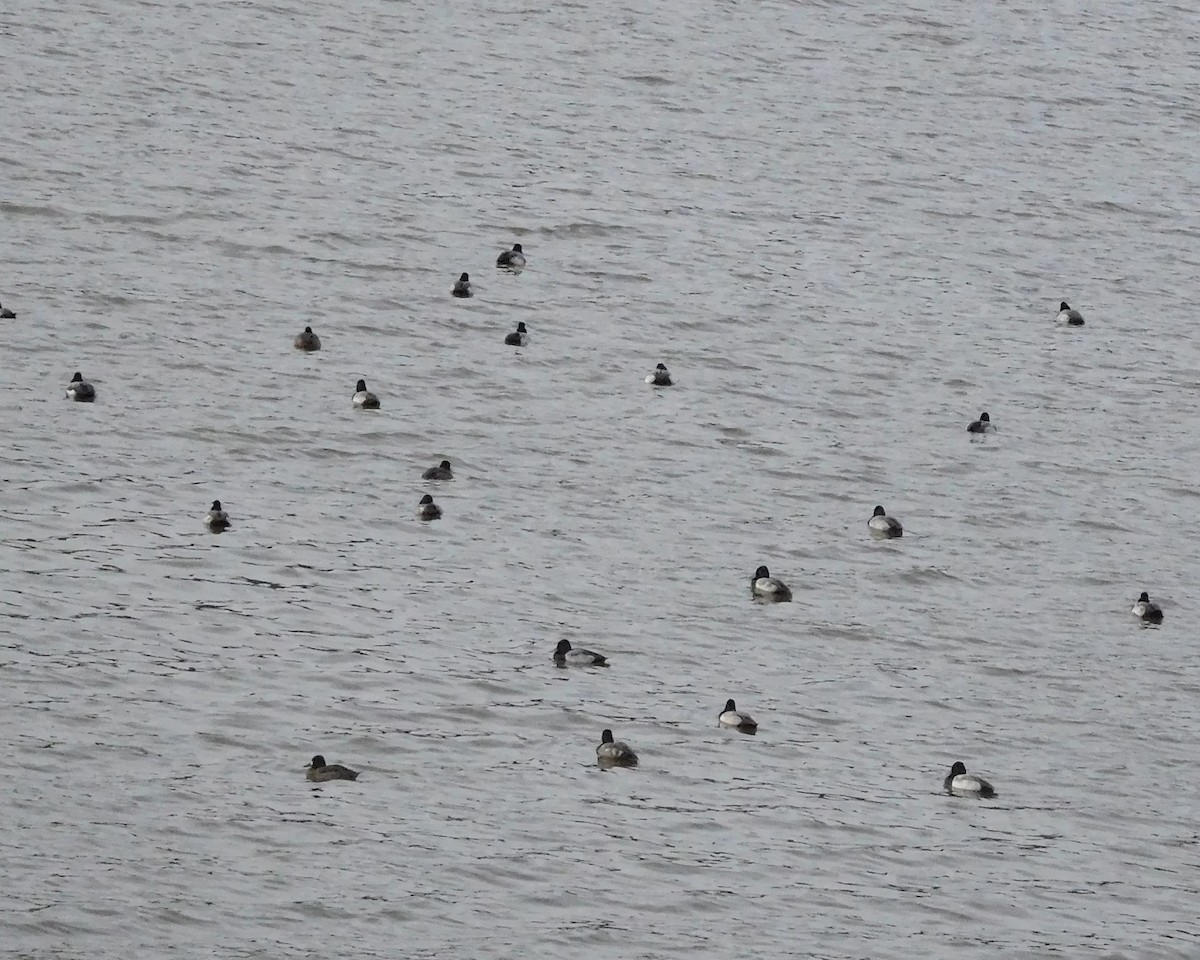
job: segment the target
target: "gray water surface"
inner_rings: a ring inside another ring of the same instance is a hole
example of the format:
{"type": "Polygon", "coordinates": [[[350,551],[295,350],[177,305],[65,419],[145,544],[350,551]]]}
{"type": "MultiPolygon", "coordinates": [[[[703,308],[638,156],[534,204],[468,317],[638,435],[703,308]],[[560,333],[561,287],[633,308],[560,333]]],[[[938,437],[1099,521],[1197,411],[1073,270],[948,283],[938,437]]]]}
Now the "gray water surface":
{"type": "Polygon", "coordinates": [[[1188,4],[862,3],[107,2],[18,3],[0,15],[0,298],[19,318],[0,322],[0,715],[9,770],[0,780],[0,955],[8,957],[414,957],[629,958],[1196,957],[1200,944],[1196,774],[1200,662],[1194,633],[1200,353],[1194,335],[1200,196],[1200,13],[1188,4]],[[946,797],[940,781],[957,758],[997,784],[992,802],[946,797]],[[640,752],[637,769],[599,771],[593,750],[606,726],[640,752]],[[559,637],[607,654],[610,670],[557,670],[550,658],[559,637]],[[760,562],[793,587],[793,604],[752,603],[747,581],[760,562]],[[363,771],[357,783],[308,784],[302,769],[315,752],[363,771]],[[902,540],[872,541],[865,522],[878,502],[906,524],[902,540]],[[752,739],[715,726],[727,697],[760,721],[752,739]],[[1164,605],[1164,625],[1143,630],[1128,609],[1142,589],[1164,605]],[[62,397],[75,369],[97,385],[93,406],[62,397]],[[349,400],[358,377],[381,397],[380,412],[354,411],[349,400]],[[215,537],[201,519],[219,497],[234,527],[215,537]],[[514,241],[530,256],[519,275],[492,266],[514,241]],[[1085,313],[1081,330],[1054,325],[1060,299],[1085,313]],[[678,385],[655,391],[642,378],[662,360],[678,385]],[[964,429],[984,409],[1000,429],[976,441],[964,429]],[[290,347],[306,323],[323,338],[319,354],[290,347]],[[440,522],[415,520],[423,492],[444,506],[440,522]],[[420,480],[442,457],[454,462],[453,482],[420,480]],[[520,319],[533,336],[519,351],[502,344],[520,319]],[[477,296],[448,295],[465,269],[477,296]]]}

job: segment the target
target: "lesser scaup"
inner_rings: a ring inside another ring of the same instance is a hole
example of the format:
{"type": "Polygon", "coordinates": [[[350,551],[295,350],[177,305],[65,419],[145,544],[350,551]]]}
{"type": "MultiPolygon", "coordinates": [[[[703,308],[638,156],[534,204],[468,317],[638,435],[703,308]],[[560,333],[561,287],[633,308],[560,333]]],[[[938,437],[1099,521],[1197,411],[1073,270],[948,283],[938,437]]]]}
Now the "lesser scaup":
{"type": "Polygon", "coordinates": [[[965,764],[957,760],[952,766],[950,772],[945,778],[943,784],[946,792],[959,795],[968,795],[989,798],[995,796],[995,790],[989,782],[972,774],[967,774],[965,764]]]}
{"type": "Polygon", "coordinates": [[[425,470],[422,475],[422,479],[429,480],[449,480],[453,479],[450,460],[443,460],[439,465],[431,467],[425,470]]]}
{"type": "Polygon", "coordinates": [[[777,578],[771,577],[767,566],[758,566],[750,581],[753,596],[779,602],[792,601],[792,593],[786,584],[777,578]]]}
{"type": "Polygon", "coordinates": [[[1145,622],[1157,624],[1163,622],[1163,613],[1159,605],[1151,601],[1147,592],[1143,591],[1131,609],[1131,612],[1145,622]]]}
{"type": "Polygon", "coordinates": [[[360,773],[339,764],[326,764],[324,757],[320,755],[315,755],[305,773],[308,780],[316,782],[323,782],[335,780],[355,780],[360,773]]]}
{"type": "Polygon", "coordinates": [[[873,515],[868,522],[869,528],[873,535],[883,538],[894,538],[903,536],[903,529],[901,523],[893,517],[887,516],[883,506],[876,506],[873,515]]]}
{"type": "Polygon", "coordinates": [[[645,378],[645,383],[657,386],[672,386],[672,380],[668,370],[663,363],[658,363],[654,371],[645,378]]]}
{"type": "Polygon", "coordinates": [[[206,515],[204,521],[206,526],[214,532],[221,532],[230,528],[231,524],[228,515],[221,505],[220,500],[214,500],[210,509],[206,515]]]}
{"type": "Polygon", "coordinates": [[[518,322],[516,330],[506,335],[505,340],[505,345],[516,346],[525,346],[528,342],[528,332],[524,322],[518,322]]]}
{"type": "Polygon", "coordinates": [[[461,298],[472,297],[472,291],[468,273],[464,271],[456,282],[452,290],[453,296],[461,298]]]}
{"type": "Polygon", "coordinates": [[[755,734],[758,726],[755,720],[748,714],[737,710],[734,699],[728,699],[724,708],[719,714],[718,719],[719,725],[736,729],[740,732],[748,734],[755,734]]]}
{"type": "Polygon", "coordinates": [[[1073,326],[1080,326],[1084,325],[1084,319],[1082,315],[1079,311],[1072,309],[1066,301],[1062,301],[1056,318],[1058,323],[1073,326]]]}
{"type": "Polygon", "coordinates": [[[417,511],[417,516],[422,520],[433,520],[442,518],[442,511],[440,507],[434,503],[433,498],[430,494],[426,494],[421,498],[417,511]]]}
{"type": "Polygon", "coordinates": [[[978,420],[971,422],[967,428],[968,432],[973,433],[985,433],[992,429],[990,418],[988,412],[982,412],[978,420]]]}
{"type": "Polygon", "coordinates": [[[307,351],[317,351],[321,349],[321,342],[319,338],[312,330],[310,326],[306,326],[303,332],[297,335],[294,341],[294,348],[307,351]]]}
{"type": "Polygon", "coordinates": [[[77,371],[74,375],[66,391],[66,396],[76,402],[93,402],[95,398],[95,391],[94,386],[83,380],[81,373],[77,371]]]}
{"type": "Polygon", "coordinates": [[[601,743],[596,749],[599,763],[604,766],[637,766],[638,758],[635,752],[624,742],[614,740],[611,729],[605,729],[602,733],[601,743]]]}
{"type": "Polygon", "coordinates": [[[590,650],[579,648],[573,648],[570,642],[565,638],[558,642],[553,658],[556,664],[560,666],[598,666],[605,667],[609,665],[605,657],[590,650]]]}
{"type": "Polygon", "coordinates": [[[379,400],[375,394],[367,390],[365,380],[361,379],[357,381],[357,383],[352,399],[353,404],[361,409],[380,409],[380,404],[379,400]]]}
{"type": "Polygon", "coordinates": [[[497,258],[496,263],[498,267],[520,268],[525,266],[526,260],[520,243],[515,243],[511,250],[503,251],[497,258]]]}

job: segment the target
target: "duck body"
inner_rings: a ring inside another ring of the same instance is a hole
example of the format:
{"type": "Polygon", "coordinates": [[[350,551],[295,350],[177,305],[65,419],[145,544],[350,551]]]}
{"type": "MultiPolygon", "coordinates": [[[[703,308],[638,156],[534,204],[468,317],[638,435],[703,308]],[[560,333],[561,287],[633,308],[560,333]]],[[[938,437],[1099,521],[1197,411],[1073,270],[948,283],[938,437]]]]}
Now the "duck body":
{"type": "Polygon", "coordinates": [[[735,729],[743,733],[752,735],[756,733],[758,724],[750,715],[737,709],[734,699],[728,699],[724,708],[718,715],[718,725],[735,729]]]}
{"type": "Polygon", "coordinates": [[[511,332],[507,334],[504,341],[506,345],[515,346],[523,346],[528,344],[528,332],[524,322],[519,322],[515,331],[511,332]]]}
{"type": "Polygon", "coordinates": [[[0,319],[15,319],[17,315],[15,312],[7,308],[3,308],[0,304],[0,319]]]}
{"type": "Polygon", "coordinates": [[[558,642],[553,658],[555,663],[560,667],[573,666],[588,666],[609,667],[608,661],[605,657],[593,651],[581,648],[573,648],[569,640],[563,639],[558,642]]]}
{"type": "Polygon", "coordinates": [[[1143,591],[1131,609],[1132,613],[1144,622],[1156,624],[1163,623],[1163,613],[1159,605],[1151,601],[1147,592],[1143,591]]]}
{"type": "Polygon", "coordinates": [[[223,509],[219,500],[215,500],[205,517],[204,521],[206,526],[213,532],[222,532],[230,528],[231,524],[227,512],[223,509]]]}
{"type": "Polygon", "coordinates": [[[470,298],[473,294],[468,273],[465,272],[460,275],[460,278],[456,281],[452,290],[452,295],[459,298],[470,298]]]}
{"type": "Polygon", "coordinates": [[[66,391],[66,396],[70,399],[77,402],[93,402],[95,399],[95,390],[94,386],[86,381],[84,381],[80,372],[76,372],[66,391]]]}
{"type": "Polygon", "coordinates": [[[672,385],[672,380],[669,372],[663,363],[658,363],[654,371],[645,378],[645,382],[654,386],[664,387],[672,385]]]}
{"type": "Polygon", "coordinates": [[[418,518],[424,521],[436,520],[442,518],[442,511],[440,507],[435,504],[431,495],[425,494],[420,501],[417,510],[417,514],[418,518]]]}
{"type": "Polygon", "coordinates": [[[996,795],[994,788],[988,781],[967,772],[964,764],[960,761],[956,761],[952,766],[950,773],[944,778],[943,785],[947,793],[963,796],[976,796],[984,798],[990,798],[996,795]]]}
{"type": "Polygon", "coordinates": [[[769,569],[765,565],[757,568],[754,575],[750,578],[751,591],[753,596],[776,602],[787,602],[792,600],[792,593],[790,589],[783,581],[770,576],[769,569]]]}
{"type": "Polygon", "coordinates": [[[628,767],[637,766],[638,758],[635,752],[624,742],[614,740],[611,729],[605,729],[602,734],[602,740],[596,751],[599,763],[603,766],[624,766],[628,767]]]}
{"type": "Polygon", "coordinates": [[[1080,312],[1070,307],[1066,301],[1062,301],[1056,318],[1058,323],[1070,326],[1080,326],[1084,325],[1084,318],[1080,312]]]}
{"type": "Polygon", "coordinates": [[[423,472],[422,479],[429,480],[449,480],[453,479],[450,461],[444,459],[439,465],[429,468],[423,472]]]}
{"type": "Polygon", "coordinates": [[[982,412],[978,420],[971,422],[967,428],[968,433],[979,434],[985,433],[994,429],[991,423],[989,414],[986,412],[982,412]]]}
{"type": "Polygon", "coordinates": [[[887,516],[882,506],[876,506],[873,515],[868,522],[869,529],[873,535],[879,538],[895,538],[903,536],[903,529],[901,523],[893,517],[887,516]]]}
{"type": "Polygon", "coordinates": [[[379,400],[375,394],[367,390],[365,380],[360,379],[356,385],[355,392],[352,397],[352,401],[353,405],[361,409],[380,409],[380,404],[379,400]]]}
{"type": "Polygon", "coordinates": [[[307,780],[315,782],[325,782],[335,780],[356,780],[359,772],[338,764],[326,764],[323,756],[318,755],[313,757],[306,773],[307,780]]]}
{"type": "Polygon", "coordinates": [[[521,244],[518,243],[513,245],[512,250],[504,251],[497,257],[496,265],[503,268],[516,269],[524,267],[526,263],[521,244]]]}
{"type": "Polygon", "coordinates": [[[303,332],[297,335],[294,341],[294,348],[308,352],[319,351],[321,348],[321,342],[319,338],[312,330],[310,326],[306,326],[303,332]]]}

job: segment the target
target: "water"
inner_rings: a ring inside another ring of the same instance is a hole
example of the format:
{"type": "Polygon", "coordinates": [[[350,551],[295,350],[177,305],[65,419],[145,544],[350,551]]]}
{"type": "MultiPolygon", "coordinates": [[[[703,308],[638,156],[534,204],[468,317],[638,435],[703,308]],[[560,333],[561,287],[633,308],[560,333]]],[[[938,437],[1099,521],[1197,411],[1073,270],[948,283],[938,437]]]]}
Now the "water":
{"type": "Polygon", "coordinates": [[[3,956],[421,957],[1193,957],[1197,951],[1197,656],[1193,641],[1199,351],[1192,335],[1198,202],[1197,11],[1181,4],[868,4],[253,3],[18,5],[0,19],[6,97],[0,107],[0,299],[20,316],[4,322],[0,694],[8,761],[0,842],[3,956]],[[999,798],[974,804],[939,792],[953,759],[995,781],[999,798]],[[609,655],[609,671],[556,671],[549,657],[560,636],[609,655]],[[637,770],[598,771],[593,749],[606,725],[641,753],[637,770]],[[752,604],[747,578],[761,562],[793,586],[793,604],[752,604]],[[364,770],[359,782],[310,786],[301,769],[315,752],[364,770]],[[906,523],[903,540],[871,541],[865,522],[877,502],[906,523]],[[715,728],[729,696],[761,723],[754,739],[715,728]],[[1144,588],[1165,607],[1163,627],[1141,630],[1127,609],[1144,588]],[[232,513],[232,532],[209,536],[200,521],[215,497],[232,513]],[[92,407],[61,398],[76,368],[98,386],[92,407]],[[520,276],[490,266],[514,241],[531,257],[520,276]],[[359,376],[382,398],[378,415],[350,408],[359,376]],[[964,426],[986,408],[1000,432],[972,443],[964,426]],[[641,379],[661,359],[679,386],[654,392],[641,379]],[[1082,331],[1053,325],[1062,298],[1088,318],[1082,331]],[[419,473],[446,456],[456,480],[430,486],[419,473]],[[444,505],[442,522],[414,520],[422,492],[444,505]],[[305,323],[323,337],[318,355],[290,348],[305,323]],[[519,319],[533,334],[526,350],[501,345],[519,319]],[[448,296],[463,269],[477,286],[469,302],[448,296]]]}

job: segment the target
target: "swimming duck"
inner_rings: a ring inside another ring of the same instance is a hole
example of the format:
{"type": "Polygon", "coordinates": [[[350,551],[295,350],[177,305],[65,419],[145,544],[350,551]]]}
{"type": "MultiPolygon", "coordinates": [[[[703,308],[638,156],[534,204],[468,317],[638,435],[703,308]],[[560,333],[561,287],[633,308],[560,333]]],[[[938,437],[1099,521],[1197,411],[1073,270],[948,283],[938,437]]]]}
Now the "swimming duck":
{"type": "Polygon", "coordinates": [[[82,376],[80,372],[76,372],[73,377],[66,391],[66,396],[71,399],[77,402],[93,402],[95,398],[95,391],[94,386],[83,380],[82,376]]]}
{"type": "Polygon", "coordinates": [[[1060,303],[1060,310],[1057,316],[1057,322],[1061,324],[1077,326],[1084,326],[1084,319],[1080,312],[1071,308],[1065,300],[1060,303]]]}
{"type": "Polygon", "coordinates": [[[777,602],[792,601],[792,594],[789,588],[781,580],[771,577],[767,566],[763,565],[757,568],[750,581],[753,596],[777,602]]]}
{"type": "Polygon", "coordinates": [[[498,267],[519,268],[524,267],[526,263],[526,259],[523,253],[521,243],[515,243],[511,250],[502,252],[498,257],[496,263],[498,267]]]}
{"type": "Polygon", "coordinates": [[[645,383],[657,386],[672,386],[672,380],[668,370],[663,363],[658,363],[654,371],[645,378],[645,383]]]}
{"type": "Polygon", "coordinates": [[[440,507],[435,504],[431,495],[427,494],[421,498],[417,511],[418,518],[422,520],[433,520],[442,518],[442,511],[440,507]]]}
{"type": "Polygon", "coordinates": [[[950,772],[945,778],[943,784],[946,792],[959,795],[971,795],[986,798],[995,797],[995,791],[991,784],[987,781],[974,775],[967,774],[965,766],[961,761],[956,761],[952,766],[950,772]]]}
{"type": "Polygon", "coordinates": [[[453,297],[465,298],[473,296],[468,273],[463,272],[460,277],[456,282],[452,290],[453,297]]]}
{"type": "Polygon", "coordinates": [[[352,399],[353,404],[362,409],[380,409],[380,402],[375,394],[367,390],[365,380],[361,379],[357,381],[357,383],[352,399]]]}
{"type": "Polygon", "coordinates": [[[596,750],[599,763],[603,766],[636,766],[638,762],[637,754],[624,742],[614,740],[611,729],[605,729],[602,733],[601,743],[596,750]]]}
{"type": "Polygon", "coordinates": [[[423,472],[422,479],[429,480],[449,480],[453,479],[450,460],[443,460],[439,465],[429,468],[423,472]]]}
{"type": "Polygon", "coordinates": [[[724,708],[718,715],[718,722],[720,726],[730,727],[747,734],[756,734],[758,724],[750,715],[737,710],[734,699],[728,699],[724,708]]]}
{"type": "Polygon", "coordinates": [[[504,341],[506,345],[515,346],[523,346],[527,344],[528,340],[528,332],[524,322],[519,322],[515,331],[507,334],[504,341]]]}
{"type": "Polygon", "coordinates": [[[307,351],[317,351],[321,349],[321,343],[319,338],[312,330],[310,326],[306,326],[303,332],[297,335],[294,341],[294,348],[307,351]]]}
{"type": "Polygon", "coordinates": [[[973,433],[985,433],[993,429],[988,412],[982,412],[978,420],[971,422],[967,428],[968,432],[973,433]]]}
{"type": "Polygon", "coordinates": [[[1157,624],[1163,622],[1163,613],[1159,605],[1151,601],[1147,592],[1143,591],[1131,609],[1131,612],[1145,622],[1157,624]]]}
{"type": "Polygon", "coordinates": [[[323,782],[341,779],[354,781],[360,773],[339,764],[326,764],[324,757],[320,755],[315,755],[305,773],[308,780],[316,782],[323,782]]]}
{"type": "Polygon", "coordinates": [[[221,532],[230,528],[231,524],[227,513],[222,508],[220,500],[214,500],[210,509],[206,515],[204,521],[206,526],[214,532],[221,532]]]}
{"type": "Polygon", "coordinates": [[[0,319],[16,319],[16,313],[9,309],[4,308],[0,304],[0,319]]]}
{"type": "Polygon", "coordinates": [[[563,639],[558,642],[553,658],[556,664],[560,666],[598,666],[605,667],[609,666],[606,657],[587,649],[575,649],[567,639],[563,639]]]}
{"type": "Polygon", "coordinates": [[[873,515],[868,522],[869,528],[873,535],[883,538],[895,538],[903,536],[903,529],[901,523],[893,517],[887,516],[882,506],[876,506],[873,515]]]}

